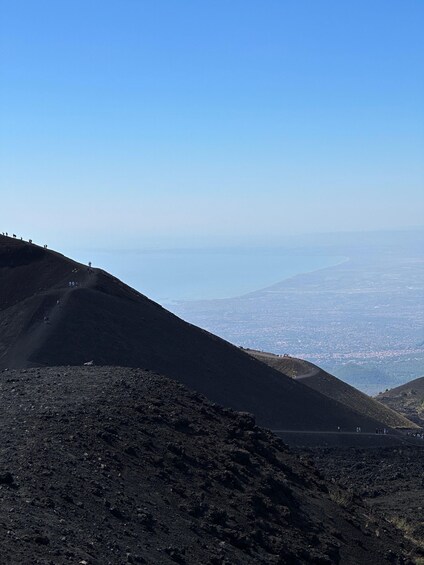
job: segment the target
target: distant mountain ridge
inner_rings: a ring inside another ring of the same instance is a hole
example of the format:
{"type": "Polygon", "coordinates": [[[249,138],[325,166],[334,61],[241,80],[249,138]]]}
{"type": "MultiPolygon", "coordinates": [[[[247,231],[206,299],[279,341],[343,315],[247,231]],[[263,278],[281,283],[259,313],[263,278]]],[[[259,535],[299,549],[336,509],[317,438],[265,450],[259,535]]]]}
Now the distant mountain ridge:
{"type": "Polygon", "coordinates": [[[277,371],[223,340],[180,319],[146,297],[100,269],[91,269],[60,254],[22,241],[0,235],[0,368],[20,368],[42,366],[77,365],[93,360],[96,365],[125,366],[147,368],[179,381],[224,406],[254,412],[260,424],[271,428],[333,430],[340,426],[353,429],[359,424],[363,429],[373,430],[384,423],[370,416],[360,414],[277,371]]]}

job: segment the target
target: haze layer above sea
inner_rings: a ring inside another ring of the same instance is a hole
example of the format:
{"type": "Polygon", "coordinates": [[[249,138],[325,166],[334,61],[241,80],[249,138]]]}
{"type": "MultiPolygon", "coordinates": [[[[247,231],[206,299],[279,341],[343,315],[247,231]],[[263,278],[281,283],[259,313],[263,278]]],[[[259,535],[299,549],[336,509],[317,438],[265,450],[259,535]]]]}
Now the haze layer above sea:
{"type": "Polygon", "coordinates": [[[93,266],[98,266],[110,272],[147,296],[168,308],[180,301],[211,300],[237,297],[269,286],[296,275],[313,271],[335,265],[345,260],[344,256],[327,254],[317,251],[309,250],[294,251],[269,247],[263,248],[213,249],[209,248],[197,249],[134,250],[109,251],[105,250],[83,251],[78,253],[78,259],[84,262],[93,261],[93,266]]]}

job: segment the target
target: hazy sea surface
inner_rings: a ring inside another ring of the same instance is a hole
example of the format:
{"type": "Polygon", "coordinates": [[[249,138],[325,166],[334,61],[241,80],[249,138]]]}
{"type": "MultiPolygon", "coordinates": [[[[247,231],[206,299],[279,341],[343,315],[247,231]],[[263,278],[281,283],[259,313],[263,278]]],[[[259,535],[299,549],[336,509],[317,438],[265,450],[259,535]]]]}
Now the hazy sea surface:
{"type": "Polygon", "coordinates": [[[285,250],[271,249],[237,249],[233,250],[213,249],[198,249],[192,250],[140,251],[111,251],[79,252],[77,259],[84,262],[92,261],[94,266],[103,268],[150,298],[166,306],[179,301],[230,298],[243,295],[266,287],[298,274],[310,272],[337,264],[344,260],[343,256],[298,253],[285,250]]]}

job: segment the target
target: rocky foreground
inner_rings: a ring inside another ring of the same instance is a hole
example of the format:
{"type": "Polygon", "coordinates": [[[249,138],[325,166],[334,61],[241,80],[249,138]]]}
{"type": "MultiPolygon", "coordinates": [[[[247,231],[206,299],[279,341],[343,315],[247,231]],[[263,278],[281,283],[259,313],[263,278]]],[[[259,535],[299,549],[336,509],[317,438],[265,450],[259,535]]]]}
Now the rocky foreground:
{"type": "Polygon", "coordinates": [[[335,482],[343,487],[350,495],[347,500],[358,497],[366,503],[371,512],[394,524],[404,532],[406,536],[417,544],[417,551],[421,556],[421,563],[424,562],[424,446],[420,447],[416,446],[404,446],[396,448],[372,449],[309,449],[309,455],[314,458],[314,462],[329,482],[335,482]]]}
{"type": "Polygon", "coordinates": [[[252,416],[219,407],[171,380],[144,370],[100,367],[61,367],[40,369],[6,370],[0,373],[1,410],[0,415],[0,495],[1,561],[10,564],[51,564],[72,563],[98,565],[126,563],[216,565],[330,563],[355,564],[414,563],[415,547],[398,529],[378,516],[374,516],[358,497],[351,497],[347,505],[345,490],[332,482],[326,482],[307,459],[293,453],[271,433],[256,426],[252,416]]]}

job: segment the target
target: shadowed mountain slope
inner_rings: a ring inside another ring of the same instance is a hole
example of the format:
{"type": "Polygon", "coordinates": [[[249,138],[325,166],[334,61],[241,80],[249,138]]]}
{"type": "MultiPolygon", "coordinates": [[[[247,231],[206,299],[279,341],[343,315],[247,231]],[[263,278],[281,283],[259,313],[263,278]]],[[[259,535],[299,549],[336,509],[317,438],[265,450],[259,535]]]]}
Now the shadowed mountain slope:
{"type": "Polygon", "coordinates": [[[266,363],[275,369],[297,380],[326,396],[365,416],[378,420],[388,427],[399,428],[417,428],[416,424],[405,417],[403,411],[397,412],[396,406],[385,405],[372,398],[315,365],[307,361],[288,356],[280,356],[269,353],[252,350],[247,350],[252,356],[266,363]]]}
{"type": "Polygon", "coordinates": [[[376,397],[378,401],[391,408],[398,411],[415,422],[421,427],[424,427],[424,377],[421,377],[408,382],[408,383],[381,393],[376,397]]]}
{"type": "Polygon", "coordinates": [[[180,381],[222,405],[254,413],[262,425],[280,429],[311,429],[322,430],[335,429],[339,425],[353,430],[358,424],[369,431],[382,424],[378,420],[358,413],[282,374],[221,339],[185,322],[107,273],[98,269],[92,270],[57,253],[0,235],[0,367],[21,368],[36,366],[79,365],[92,360],[97,365],[109,365],[148,368],[180,381]]]}
{"type": "Polygon", "coordinates": [[[413,545],[388,523],[373,516],[358,497],[332,483],[325,483],[308,461],[293,454],[271,433],[256,427],[252,416],[216,406],[172,380],[139,369],[98,367],[58,367],[0,371],[1,412],[0,417],[0,486],[1,562],[27,564],[76,563],[92,565],[121,565],[125,563],[165,565],[290,565],[313,564],[367,565],[395,563],[412,564],[413,545]]]}

